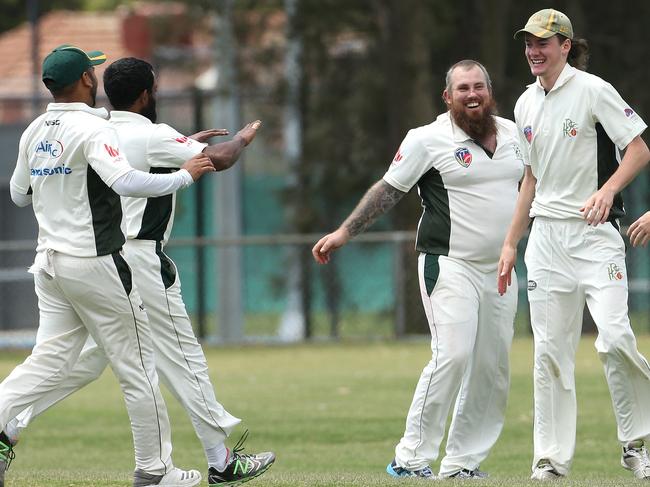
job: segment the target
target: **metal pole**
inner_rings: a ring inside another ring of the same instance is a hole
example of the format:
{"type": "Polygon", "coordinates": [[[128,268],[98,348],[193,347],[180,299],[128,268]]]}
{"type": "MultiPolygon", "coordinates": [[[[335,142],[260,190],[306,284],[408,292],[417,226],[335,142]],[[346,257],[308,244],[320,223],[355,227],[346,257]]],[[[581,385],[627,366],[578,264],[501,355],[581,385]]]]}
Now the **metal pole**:
{"type": "MultiPolygon", "coordinates": [[[[214,127],[226,128],[234,135],[241,126],[241,104],[238,86],[237,59],[237,47],[232,25],[234,0],[218,0],[217,5],[218,14],[215,21],[216,40],[215,53],[216,65],[219,71],[219,80],[215,100],[214,127]]],[[[242,293],[243,275],[241,246],[218,249],[218,314],[221,337],[224,342],[239,342],[243,336],[243,302],[242,293]]],[[[243,170],[243,161],[241,160],[228,170],[215,175],[213,188],[216,207],[215,218],[215,229],[220,237],[236,237],[242,234],[243,227],[242,194],[243,170]]]]}
{"type": "MultiPolygon", "coordinates": [[[[206,305],[205,270],[205,248],[201,246],[196,248],[196,262],[197,270],[196,275],[197,297],[197,331],[199,339],[204,339],[206,335],[206,305]]],[[[203,205],[204,207],[205,179],[202,178],[194,184],[196,237],[201,238],[205,236],[205,223],[203,205]]],[[[200,132],[203,128],[203,105],[202,92],[199,88],[194,88],[193,96],[194,132],[200,132]]]]}
{"type": "Polygon", "coordinates": [[[39,0],[28,0],[27,5],[27,16],[30,22],[31,40],[32,81],[32,94],[31,105],[32,119],[37,117],[39,110],[40,90],[39,92],[40,82],[41,61],[39,55],[39,32],[38,28],[39,20],[39,0]]]}

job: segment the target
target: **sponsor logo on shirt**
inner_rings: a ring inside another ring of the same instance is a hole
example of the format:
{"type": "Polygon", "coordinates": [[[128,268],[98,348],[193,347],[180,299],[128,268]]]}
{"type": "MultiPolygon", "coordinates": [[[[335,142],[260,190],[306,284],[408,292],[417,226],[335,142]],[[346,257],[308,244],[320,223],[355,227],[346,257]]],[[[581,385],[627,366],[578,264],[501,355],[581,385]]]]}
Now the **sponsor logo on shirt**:
{"type": "Polygon", "coordinates": [[[39,177],[41,176],[64,175],[70,174],[72,171],[72,169],[63,165],[57,166],[50,168],[32,168],[30,172],[31,176],[39,177]]]}
{"type": "Polygon", "coordinates": [[[634,116],[634,112],[631,108],[627,107],[629,108],[625,108],[624,112],[626,116],[626,117],[630,118],[633,114],[634,116]]]}
{"type": "Polygon", "coordinates": [[[529,124],[528,126],[524,127],[523,132],[526,139],[529,143],[531,143],[533,135],[532,128],[529,124]]]}
{"type": "Polygon", "coordinates": [[[43,158],[59,158],[62,154],[64,150],[63,144],[58,140],[54,139],[50,140],[46,139],[41,141],[36,144],[35,153],[36,157],[43,158]]]}
{"type": "Polygon", "coordinates": [[[610,281],[615,280],[622,280],[624,276],[621,270],[616,263],[609,263],[607,269],[608,277],[610,281]]]}
{"type": "Polygon", "coordinates": [[[111,157],[115,160],[113,161],[119,161],[123,159],[120,155],[119,149],[118,149],[107,144],[103,144],[106,151],[109,155],[111,157]]]}
{"type": "Polygon", "coordinates": [[[188,141],[188,137],[186,136],[180,136],[182,137],[177,137],[175,140],[180,143],[183,144],[187,142],[188,141]]]}
{"type": "Polygon", "coordinates": [[[455,150],[455,157],[458,163],[465,168],[469,167],[472,161],[472,155],[468,148],[464,147],[460,147],[455,150]]]}
{"type": "Polygon", "coordinates": [[[401,153],[399,148],[398,150],[394,157],[393,162],[395,163],[399,162],[403,159],[403,155],[401,153]]]}
{"type": "Polygon", "coordinates": [[[45,123],[46,126],[59,126],[60,124],[60,120],[56,119],[57,120],[46,120],[45,123]]]}
{"type": "Polygon", "coordinates": [[[563,135],[572,138],[577,136],[578,131],[578,127],[576,123],[571,120],[572,119],[566,118],[563,124],[563,135]]]}
{"type": "Polygon", "coordinates": [[[537,285],[536,281],[532,280],[528,280],[527,286],[527,290],[530,291],[532,291],[536,289],[537,285]]]}

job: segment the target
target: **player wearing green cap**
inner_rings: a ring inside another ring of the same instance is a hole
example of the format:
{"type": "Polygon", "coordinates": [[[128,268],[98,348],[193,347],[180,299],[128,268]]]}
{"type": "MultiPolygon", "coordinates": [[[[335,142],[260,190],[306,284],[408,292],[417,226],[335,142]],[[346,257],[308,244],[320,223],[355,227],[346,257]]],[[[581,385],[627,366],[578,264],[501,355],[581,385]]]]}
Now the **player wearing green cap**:
{"type": "Polygon", "coordinates": [[[11,199],[19,206],[32,205],[39,227],[35,261],[31,268],[39,303],[39,325],[36,344],[29,358],[10,373],[0,385],[0,466],[0,487],[4,486],[5,471],[13,457],[12,440],[4,430],[9,420],[62,383],[75,363],[89,335],[103,348],[120,383],[131,422],[135,451],[134,486],[192,487],[202,481],[199,471],[182,471],[172,464],[170,430],[166,407],[158,386],[151,335],[146,314],[129,268],[120,251],[124,242],[120,196],[164,196],[188,185],[214,168],[209,158],[202,154],[191,159],[173,174],[150,174],[133,169],[120,149],[116,132],[109,123],[107,110],[94,108],[97,85],[94,67],[107,59],[101,52],[86,52],[74,46],[64,45],[53,50],[43,61],[43,81],[54,97],[46,112],[31,123],[20,139],[18,160],[10,183],[11,199]]]}
{"type": "Polygon", "coordinates": [[[525,257],[528,274],[528,296],[535,343],[534,387],[535,399],[533,480],[551,480],[568,474],[574,452],[576,428],[575,355],[580,336],[585,301],[598,329],[598,336],[595,345],[604,367],[618,427],[618,438],[622,446],[621,465],[640,479],[650,478],[650,462],[644,443],[650,436],[650,365],[638,351],[628,316],[628,291],[624,244],[619,231],[618,219],[625,214],[620,193],[649,162],[650,152],[641,137],[647,126],[608,82],[586,72],[587,44],[574,36],[572,24],[566,15],[554,9],[544,9],[532,15],[525,26],[514,35],[524,38],[526,59],[536,80],[520,97],[515,108],[515,118],[525,152],[527,164],[513,221],[504,243],[499,264],[498,292],[505,293],[516,258],[516,245],[534,217],[525,257]]]}

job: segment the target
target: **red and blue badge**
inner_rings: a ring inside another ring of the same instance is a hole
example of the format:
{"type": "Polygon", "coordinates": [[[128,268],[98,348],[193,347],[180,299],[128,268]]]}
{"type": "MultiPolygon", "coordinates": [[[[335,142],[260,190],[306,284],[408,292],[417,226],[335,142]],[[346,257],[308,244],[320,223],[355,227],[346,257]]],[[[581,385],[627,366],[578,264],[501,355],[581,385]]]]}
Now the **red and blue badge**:
{"type": "Polygon", "coordinates": [[[472,155],[468,148],[464,147],[460,147],[455,150],[455,157],[458,163],[465,168],[469,167],[472,161],[472,155]]]}
{"type": "Polygon", "coordinates": [[[524,127],[523,131],[526,139],[529,143],[531,143],[533,135],[532,128],[529,124],[528,126],[524,127]]]}

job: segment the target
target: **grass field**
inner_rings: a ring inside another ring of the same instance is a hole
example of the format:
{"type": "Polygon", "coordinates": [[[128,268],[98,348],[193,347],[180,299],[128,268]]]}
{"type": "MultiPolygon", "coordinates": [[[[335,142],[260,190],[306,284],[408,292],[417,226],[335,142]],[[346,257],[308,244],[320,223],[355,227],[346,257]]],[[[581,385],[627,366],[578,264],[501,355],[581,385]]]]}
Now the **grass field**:
{"type": "MultiPolygon", "coordinates": [[[[277,455],[277,462],[265,476],[246,485],[293,486],[340,486],[414,485],[422,482],[393,480],[384,473],[385,464],[393,458],[393,449],[403,430],[405,416],[417,378],[430,353],[427,342],[361,344],[327,344],[275,347],[218,348],[206,351],[219,399],[232,413],[244,419],[244,426],[250,429],[247,451],[272,449],[277,455]]],[[[128,420],[117,384],[108,371],[101,379],[40,417],[23,436],[16,450],[17,457],[7,474],[6,487],[49,486],[130,486],[133,456],[128,420]]],[[[578,439],[573,471],[560,485],[590,486],[595,485],[614,486],[635,483],[631,474],[620,467],[615,424],[601,366],[592,344],[594,338],[588,337],[581,342],[577,364],[577,383],[579,399],[578,439]]],[[[492,454],[481,467],[490,473],[490,479],[479,482],[485,486],[509,486],[532,485],[529,478],[532,444],[532,341],[521,337],[515,341],[512,353],[512,388],[504,431],[492,454]]],[[[203,452],[184,413],[173,399],[166,395],[173,427],[175,465],[205,470],[203,452]]],[[[24,357],[26,353],[1,351],[0,356],[0,377],[4,377],[24,357]]],[[[650,357],[650,337],[639,338],[639,349],[650,357]]]]}

